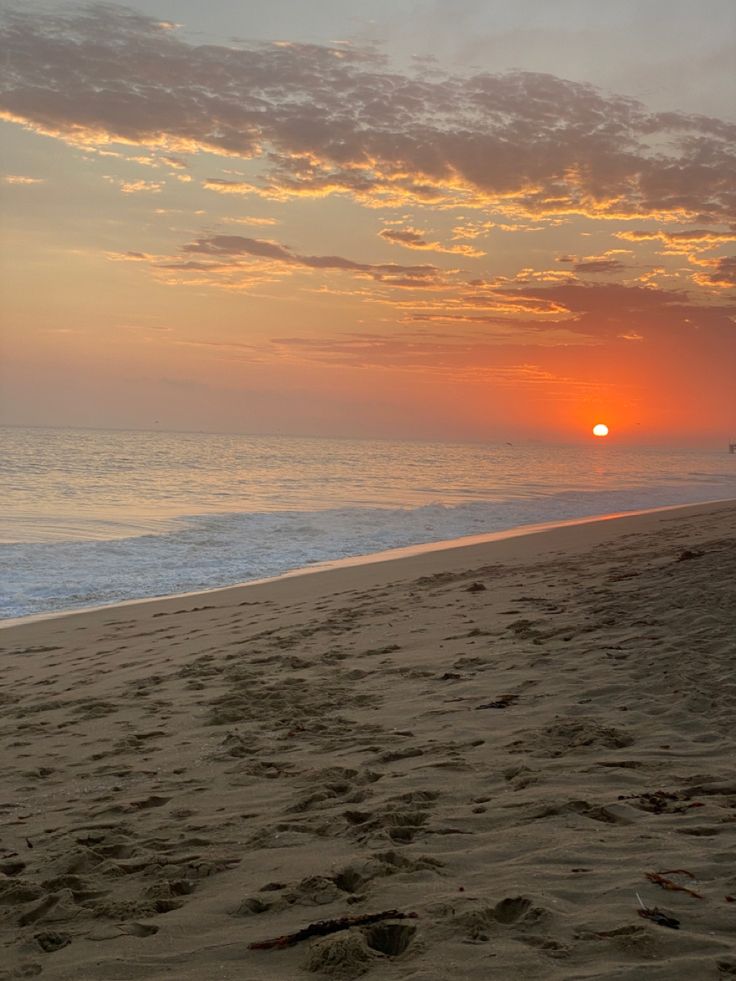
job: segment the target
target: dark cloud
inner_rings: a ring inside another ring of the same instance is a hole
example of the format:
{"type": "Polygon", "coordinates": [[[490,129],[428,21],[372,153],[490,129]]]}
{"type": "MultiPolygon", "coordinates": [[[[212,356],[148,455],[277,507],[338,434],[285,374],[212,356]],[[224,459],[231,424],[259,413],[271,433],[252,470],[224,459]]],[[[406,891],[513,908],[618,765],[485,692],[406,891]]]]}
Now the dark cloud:
{"type": "Polygon", "coordinates": [[[636,101],[604,95],[592,87],[546,75],[520,72],[440,77],[394,73],[371,51],[304,44],[254,44],[245,49],[187,43],[167,24],[122,8],[99,4],[62,14],[30,12],[18,7],[5,13],[0,38],[4,52],[4,79],[0,92],[3,116],[42,132],[91,145],[111,141],[161,147],[178,155],[198,149],[246,158],[260,156],[265,164],[259,192],[270,195],[349,193],[370,204],[403,202],[489,204],[537,215],[581,213],[605,217],[628,216],[721,220],[735,212],[734,148],[736,127],[716,120],[679,113],[652,113],[636,101]]]}
{"type": "Polygon", "coordinates": [[[587,260],[579,261],[573,264],[573,271],[577,273],[594,273],[613,272],[620,271],[626,268],[624,264],[619,260],[610,258],[599,258],[587,260]]]}
{"type": "Polygon", "coordinates": [[[410,319],[420,322],[455,323],[478,327],[513,323],[519,333],[533,331],[542,336],[563,326],[569,334],[600,341],[635,335],[669,341],[679,337],[720,338],[729,350],[736,354],[736,304],[700,304],[692,300],[686,291],[608,283],[597,285],[562,283],[551,285],[500,291],[481,287],[463,297],[464,307],[442,309],[438,303],[431,313],[419,311],[412,314],[410,319]],[[516,304],[520,313],[525,309],[535,315],[554,311],[554,316],[536,320],[504,319],[493,311],[494,296],[497,301],[504,297],[516,304]],[[531,304],[540,304],[536,311],[531,304]]]}
{"type": "Polygon", "coordinates": [[[218,235],[200,239],[184,246],[183,252],[201,254],[221,258],[225,256],[233,258],[250,256],[313,269],[336,270],[367,274],[374,279],[394,285],[420,285],[425,281],[435,281],[440,275],[440,270],[431,264],[413,265],[401,265],[393,263],[374,264],[357,262],[340,256],[319,256],[299,254],[277,242],[238,236],[218,235]]]}
{"type": "Polygon", "coordinates": [[[190,244],[184,246],[183,251],[190,253],[198,253],[221,256],[226,255],[230,256],[247,255],[294,263],[298,259],[285,247],[275,242],[239,236],[227,236],[221,235],[208,238],[201,238],[190,244]]]}
{"type": "Polygon", "coordinates": [[[564,322],[572,330],[602,338],[620,336],[622,331],[635,331],[645,336],[673,337],[684,332],[691,335],[696,331],[720,334],[732,344],[736,343],[736,304],[706,305],[694,302],[684,290],[670,290],[649,286],[633,286],[607,283],[598,285],[563,284],[522,290],[522,295],[557,303],[569,311],[570,318],[564,322]]]}
{"type": "Polygon", "coordinates": [[[425,239],[421,233],[414,229],[395,229],[385,228],[378,234],[382,237],[390,242],[410,247],[422,249],[430,247],[430,243],[425,239]]]}
{"type": "Polygon", "coordinates": [[[596,273],[619,272],[626,268],[625,264],[615,257],[617,253],[627,252],[620,250],[611,250],[601,255],[580,258],[569,254],[557,256],[557,262],[571,264],[573,273],[596,273]]]}

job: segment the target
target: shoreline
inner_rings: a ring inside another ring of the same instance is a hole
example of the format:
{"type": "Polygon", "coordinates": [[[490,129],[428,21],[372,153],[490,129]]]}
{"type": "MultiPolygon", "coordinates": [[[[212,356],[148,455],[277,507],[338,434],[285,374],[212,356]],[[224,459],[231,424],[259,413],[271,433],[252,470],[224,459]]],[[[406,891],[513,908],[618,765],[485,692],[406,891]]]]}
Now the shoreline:
{"type": "Polygon", "coordinates": [[[0,619],[0,631],[7,629],[74,616],[157,603],[171,602],[192,597],[216,596],[225,592],[266,585],[303,576],[315,575],[369,565],[395,562],[437,552],[446,552],[547,533],[554,530],[674,511],[688,512],[697,509],[736,504],[736,499],[724,499],[693,504],[664,505],[659,507],[607,513],[585,517],[522,525],[500,531],[394,548],[332,560],[321,561],[305,567],[299,567],[268,577],[242,581],[226,585],[153,596],[135,598],[106,603],[0,619]]]}

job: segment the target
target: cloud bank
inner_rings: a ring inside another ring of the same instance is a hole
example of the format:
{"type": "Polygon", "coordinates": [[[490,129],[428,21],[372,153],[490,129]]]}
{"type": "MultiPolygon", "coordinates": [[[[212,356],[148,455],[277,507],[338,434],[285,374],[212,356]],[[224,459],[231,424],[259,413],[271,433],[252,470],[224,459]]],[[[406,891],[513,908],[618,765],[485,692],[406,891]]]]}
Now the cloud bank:
{"type": "Polygon", "coordinates": [[[534,217],[580,214],[601,218],[653,218],[720,223],[734,216],[736,126],[705,117],[675,112],[651,112],[634,100],[605,94],[590,86],[546,75],[523,72],[428,77],[395,72],[372,50],[287,43],[242,46],[196,45],[181,39],[172,25],[120,7],[93,5],[65,13],[33,12],[17,7],[4,13],[0,37],[5,52],[0,107],[3,118],[67,141],[96,147],[111,143],[161,148],[181,162],[184,154],[201,151],[259,161],[257,176],[237,187],[212,178],[207,187],[279,198],[346,194],[372,206],[426,202],[439,207],[489,207],[534,217]]]}

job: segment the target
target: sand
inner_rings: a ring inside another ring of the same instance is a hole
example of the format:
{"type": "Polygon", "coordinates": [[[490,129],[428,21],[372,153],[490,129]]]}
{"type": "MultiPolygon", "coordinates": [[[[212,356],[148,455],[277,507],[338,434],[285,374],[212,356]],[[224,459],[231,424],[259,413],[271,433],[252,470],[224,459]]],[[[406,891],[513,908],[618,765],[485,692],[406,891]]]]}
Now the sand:
{"type": "Polygon", "coordinates": [[[736,505],[731,502],[586,524],[518,538],[198,595],[110,608],[0,630],[0,978],[286,981],[315,978],[416,979],[716,979],[736,976],[736,595],[736,505]],[[276,950],[250,950],[248,945],[325,919],[391,911],[417,914],[352,928],[276,950]],[[677,930],[640,916],[637,892],[646,908],[658,907],[681,922],[677,930]],[[653,872],[692,892],[664,888],[646,875],[653,872]]]}

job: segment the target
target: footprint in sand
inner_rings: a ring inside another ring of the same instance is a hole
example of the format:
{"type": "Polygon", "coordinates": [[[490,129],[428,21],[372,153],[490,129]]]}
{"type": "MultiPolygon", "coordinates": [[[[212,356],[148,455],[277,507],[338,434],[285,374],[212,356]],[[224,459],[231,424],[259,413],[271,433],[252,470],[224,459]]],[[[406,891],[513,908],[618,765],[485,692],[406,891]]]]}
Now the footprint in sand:
{"type": "Polygon", "coordinates": [[[44,931],[34,935],[34,938],[43,951],[47,953],[54,952],[70,944],[72,940],[69,934],[52,931],[44,931]]]}
{"type": "Polygon", "coordinates": [[[504,898],[494,906],[484,906],[453,917],[452,923],[470,940],[481,942],[490,940],[491,935],[499,926],[510,927],[523,920],[525,926],[542,922],[547,916],[547,911],[540,907],[533,907],[531,898],[524,896],[504,898]]]}

